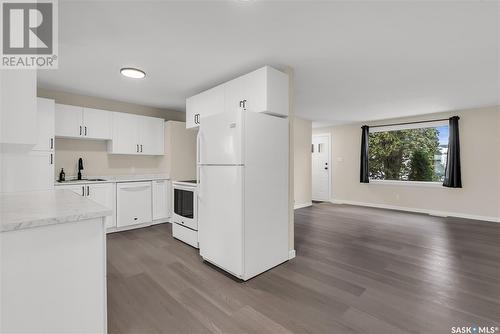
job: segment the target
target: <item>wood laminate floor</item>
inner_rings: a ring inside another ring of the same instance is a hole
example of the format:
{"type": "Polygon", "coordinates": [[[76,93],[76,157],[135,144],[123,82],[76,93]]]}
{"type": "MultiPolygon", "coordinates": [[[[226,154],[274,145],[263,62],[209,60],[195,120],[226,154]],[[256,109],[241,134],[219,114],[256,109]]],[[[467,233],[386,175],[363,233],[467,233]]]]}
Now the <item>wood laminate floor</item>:
{"type": "Polygon", "coordinates": [[[201,261],[197,250],[172,238],[169,224],[108,235],[108,332],[116,333],[451,333],[451,326],[500,326],[500,224],[453,218],[445,218],[377,209],[320,203],[295,211],[295,246],[298,257],[245,283],[239,282],[201,261]]]}

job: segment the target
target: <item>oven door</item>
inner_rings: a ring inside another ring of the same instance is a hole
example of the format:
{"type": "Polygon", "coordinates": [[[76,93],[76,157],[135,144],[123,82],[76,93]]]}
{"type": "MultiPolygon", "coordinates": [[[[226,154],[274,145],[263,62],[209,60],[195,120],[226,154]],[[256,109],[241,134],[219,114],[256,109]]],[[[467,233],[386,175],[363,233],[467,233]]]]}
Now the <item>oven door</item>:
{"type": "Polygon", "coordinates": [[[197,230],[197,210],[196,191],[194,188],[178,186],[174,186],[174,199],[173,212],[174,210],[173,218],[173,222],[187,227],[192,229],[197,230]]]}

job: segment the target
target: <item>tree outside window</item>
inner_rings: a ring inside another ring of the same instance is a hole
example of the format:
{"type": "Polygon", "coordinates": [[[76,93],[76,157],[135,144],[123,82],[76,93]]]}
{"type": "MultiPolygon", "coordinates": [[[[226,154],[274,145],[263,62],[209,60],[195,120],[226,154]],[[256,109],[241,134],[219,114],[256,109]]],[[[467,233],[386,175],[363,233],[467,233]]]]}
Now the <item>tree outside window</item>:
{"type": "Polygon", "coordinates": [[[443,181],[445,169],[448,144],[448,126],[443,125],[438,127],[427,127],[397,130],[374,132],[370,133],[369,138],[369,170],[371,179],[382,180],[416,181],[439,182],[443,181]]]}

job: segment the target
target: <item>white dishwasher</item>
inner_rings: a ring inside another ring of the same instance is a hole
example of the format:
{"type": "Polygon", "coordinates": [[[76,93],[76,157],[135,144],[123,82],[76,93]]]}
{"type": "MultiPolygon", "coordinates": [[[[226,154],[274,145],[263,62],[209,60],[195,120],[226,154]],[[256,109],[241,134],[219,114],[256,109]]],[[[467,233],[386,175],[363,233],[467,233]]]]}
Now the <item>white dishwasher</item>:
{"type": "Polygon", "coordinates": [[[151,198],[152,194],[151,182],[125,182],[117,184],[117,226],[120,227],[139,224],[148,223],[152,221],[152,202],[151,198]]]}

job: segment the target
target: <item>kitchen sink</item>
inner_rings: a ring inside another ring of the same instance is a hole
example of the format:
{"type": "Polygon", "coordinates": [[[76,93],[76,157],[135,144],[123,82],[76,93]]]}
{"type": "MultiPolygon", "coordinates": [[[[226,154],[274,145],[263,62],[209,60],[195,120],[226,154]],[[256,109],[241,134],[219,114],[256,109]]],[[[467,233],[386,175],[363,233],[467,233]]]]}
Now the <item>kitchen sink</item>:
{"type": "Polygon", "coordinates": [[[63,183],[80,182],[86,182],[84,181],[91,182],[102,181],[106,181],[108,180],[97,178],[83,178],[80,180],[76,179],[72,179],[63,181],[58,181],[56,182],[63,183]]]}

